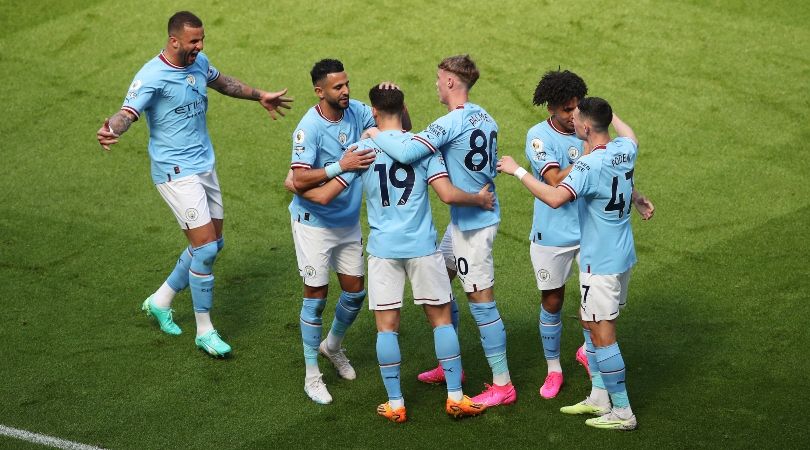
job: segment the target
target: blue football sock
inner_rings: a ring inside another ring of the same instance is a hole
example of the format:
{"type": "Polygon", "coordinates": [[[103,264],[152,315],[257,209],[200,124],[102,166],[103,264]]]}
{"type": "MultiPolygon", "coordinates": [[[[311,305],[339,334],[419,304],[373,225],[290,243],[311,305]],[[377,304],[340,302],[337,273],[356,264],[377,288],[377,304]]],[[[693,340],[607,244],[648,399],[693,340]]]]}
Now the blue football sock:
{"type": "Polygon", "coordinates": [[[585,350],[592,382],[592,387],[600,389],[606,389],[603,379],[602,379],[596,355],[596,351],[591,339],[591,334],[589,330],[583,328],[583,332],[585,343],[585,350]]]}
{"type": "Polygon", "coordinates": [[[335,314],[331,329],[331,333],[338,337],[343,337],[348,329],[357,317],[362,307],[363,301],[366,295],[366,290],[354,293],[343,291],[340,296],[335,309],[335,314]]]}
{"type": "Polygon", "coordinates": [[[554,313],[550,313],[545,310],[541,304],[540,308],[539,327],[544,355],[546,360],[560,359],[560,340],[562,332],[561,312],[554,313]]]}
{"type": "Polygon", "coordinates": [[[166,280],[166,282],[175,292],[179,292],[189,286],[189,271],[192,259],[192,249],[190,245],[181,252],[181,253],[172,272],[170,274],[166,280]]]}
{"type": "Polygon", "coordinates": [[[326,304],[326,299],[308,298],[304,298],[300,315],[300,327],[303,345],[305,364],[317,366],[318,347],[321,339],[322,323],[322,313],[326,304]]]}
{"type": "Polygon", "coordinates": [[[213,266],[217,253],[216,246],[216,242],[212,241],[192,250],[192,258],[189,270],[189,284],[191,292],[194,311],[202,313],[210,311],[213,303],[213,289],[214,285],[213,266]]]}
{"type": "Polygon", "coordinates": [[[459,342],[455,329],[450,325],[441,325],[433,329],[435,354],[442,367],[445,377],[448,392],[454,392],[462,390],[462,367],[459,342]]]}
{"type": "Polygon", "coordinates": [[[481,341],[484,353],[492,370],[493,375],[497,375],[508,372],[508,367],[506,357],[506,335],[504,325],[497,308],[495,300],[491,302],[481,303],[468,302],[472,314],[479,328],[481,341]]]}
{"type": "Polygon", "coordinates": [[[400,379],[400,370],[401,356],[398,341],[398,333],[394,332],[378,332],[376,343],[376,351],[381,375],[389,400],[395,400],[403,398],[401,390],[400,379]]]}
{"type": "Polygon", "coordinates": [[[605,347],[596,347],[596,355],[600,372],[606,388],[610,396],[613,406],[619,408],[624,408],[629,406],[629,401],[626,390],[625,381],[625,365],[617,342],[613,344],[605,347]]]}

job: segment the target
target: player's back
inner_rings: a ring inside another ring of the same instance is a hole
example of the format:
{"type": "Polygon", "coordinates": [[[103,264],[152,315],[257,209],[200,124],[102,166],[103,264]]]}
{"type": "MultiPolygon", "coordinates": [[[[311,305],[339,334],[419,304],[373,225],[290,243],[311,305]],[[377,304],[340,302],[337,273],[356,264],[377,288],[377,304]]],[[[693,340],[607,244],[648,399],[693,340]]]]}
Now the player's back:
{"type": "MultiPolygon", "coordinates": [[[[556,168],[563,170],[575,163],[582,153],[583,142],[572,133],[567,133],[557,128],[550,118],[532,127],[527,134],[525,151],[535,177],[545,182],[543,175],[550,169],[556,168]]],[[[538,245],[553,246],[570,246],[579,244],[580,234],[577,201],[566,203],[555,210],[538,199],[535,199],[533,220],[530,240],[538,245]]]]}
{"type": "Polygon", "coordinates": [[[574,171],[581,164],[586,165],[590,171],[598,171],[598,177],[593,178],[593,186],[580,202],[581,246],[581,266],[583,271],[599,274],[619,274],[629,269],[636,261],[633,236],[630,222],[631,200],[633,185],[634,166],[637,154],[637,145],[628,138],[618,137],[604,146],[596,146],[590,154],[581,158],[575,166],[574,171]]]}
{"type": "MultiPolygon", "coordinates": [[[[433,135],[438,138],[430,140],[439,143],[439,149],[444,157],[448,172],[453,185],[466,192],[474,193],[479,191],[484,185],[489,184],[495,190],[494,178],[497,174],[497,152],[498,126],[492,117],[479,105],[467,102],[432,123],[429,128],[416,136],[417,140],[424,134],[433,135]]],[[[495,209],[490,211],[476,207],[451,205],[451,221],[464,231],[486,227],[500,222],[500,209],[496,194],[495,209]]]]}
{"type": "MultiPolygon", "coordinates": [[[[430,181],[448,175],[440,155],[429,155],[409,165],[396,162],[377,147],[373,140],[367,139],[358,143],[358,149],[374,149],[377,154],[373,165],[359,174],[366,197],[366,206],[370,230],[367,249],[369,254],[382,258],[410,258],[423,256],[433,253],[436,249],[436,230],[433,224],[428,191],[430,181]]],[[[352,177],[346,173],[340,176],[345,182],[350,183],[352,177]]],[[[383,131],[387,133],[401,135],[402,131],[383,131]]]]}

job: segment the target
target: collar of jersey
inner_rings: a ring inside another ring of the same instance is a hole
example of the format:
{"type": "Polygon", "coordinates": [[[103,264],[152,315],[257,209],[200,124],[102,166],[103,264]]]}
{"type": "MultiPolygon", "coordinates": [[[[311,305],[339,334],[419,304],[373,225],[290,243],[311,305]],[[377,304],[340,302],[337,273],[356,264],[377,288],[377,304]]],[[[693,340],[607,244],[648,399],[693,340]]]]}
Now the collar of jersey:
{"type": "Polygon", "coordinates": [[[316,111],[319,115],[322,118],[328,122],[331,123],[335,124],[340,123],[345,115],[345,109],[342,113],[341,118],[336,121],[331,120],[326,117],[322,112],[319,104],[316,104],[315,107],[316,111]]]}
{"type": "Polygon", "coordinates": [[[548,123],[553,130],[558,133],[563,135],[567,135],[569,136],[575,134],[573,133],[565,132],[558,129],[557,128],[554,124],[550,117],[547,120],[548,123]]]}
{"type": "Polygon", "coordinates": [[[161,61],[172,68],[176,69],[181,70],[185,69],[185,67],[178,66],[170,62],[164,55],[164,53],[162,49],[160,53],[158,56],[161,61]]]}

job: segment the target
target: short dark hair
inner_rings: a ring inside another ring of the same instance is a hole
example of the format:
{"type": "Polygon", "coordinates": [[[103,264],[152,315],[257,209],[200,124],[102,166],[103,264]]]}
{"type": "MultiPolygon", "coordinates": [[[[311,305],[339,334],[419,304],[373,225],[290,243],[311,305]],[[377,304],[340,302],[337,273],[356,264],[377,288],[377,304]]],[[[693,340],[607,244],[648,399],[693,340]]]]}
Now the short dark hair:
{"type": "Polygon", "coordinates": [[[374,85],[369,92],[369,99],[373,107],[382,112],[390,114],[402,114],[404,107],[404,94],[401,90],[392,88],[384,89],[380,88],[379,85],[374,85]]]}
{"type": "Polygon", "coordinates": [[[610,104],[604,99],[597,97],[586,97],[579,101],[578,107],[582,118],[590,120],[592,124],[597,132],[604,132],[608,130],[608,128],[612,121],[613,113],[610,104]]]}
{"type": "Polygon", "coordinates": [[[564,104],[574,98],[583,99],[588,93],[587,87],[583,79],[576,74],[567,70],[561,71],[548,71],[542,76],[534,92],[533,104],[537,106],[545,104],[552,107],[564,104]]]}
{"type": "Polygon", "coordinates": [[[194,14],[188,11],[179,11],[170,17],[168,24],[168,35],[175,35],[181,33],[186,25],[187,26],[193,28],[200,28],[204,26],[201,19],[194,14]]]}
{"type": "Polygon", "coordinates": [[[316,62],[311,71],[311,77],[313,86],[315,86],[318,82],[322,80],[329,74],[343,72],[344,68],[343,64],[337,59],[323,59],[317,62],[316,62]]]}
{"type": "Polygon", "coordinates": [[[458,77],[470,90],[479,77],[480,73],[475,63],[468,54],[464,55],[458,55],[445,58],[438,64],[438,68],[452,73],[458,77]]]}

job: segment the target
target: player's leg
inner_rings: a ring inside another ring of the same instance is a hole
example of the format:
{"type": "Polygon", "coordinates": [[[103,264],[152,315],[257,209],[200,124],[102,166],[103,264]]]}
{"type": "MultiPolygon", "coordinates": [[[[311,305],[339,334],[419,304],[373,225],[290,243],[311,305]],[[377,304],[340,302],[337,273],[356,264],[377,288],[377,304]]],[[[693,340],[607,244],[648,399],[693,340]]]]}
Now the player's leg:
{"type": "Polygon", "coordinates": [[[560,411],[565,414],[571,414],[575,415],[584,414],[595,415],[599,416],[609,413],[611,406],[610,399],[598,368],[595,349],[591,337],[590,327],[593,322],[588,322],[583,320],[582,322],[585,345],[585,354],[589,361],[591,380],[592,385],[590,394],[582,401],[574,405],[562,407],[560,411]]]}
{"type": "Polygon", "coordinates": [[[318,351],[322,333],[322,314],[326,304],[326,297],[328,293],[329,271],[328,256],[334,240],[329,230],[310,226],[293,221],[291,225],[299,273],[303,282],[303,292],[302,307],[300,313],[300,329],[301,333],[305,366],[305,377],[304,390],[313,401],[320,404],[331,404],[332,398],[325,385],[318,363],[318,351]]]}
{"type": "MultiPolygon", "coordinates": [[[[448,225],[439,246],[439,251],[442,256],[446,269],[447,276],[451,282],[456,277],[457,273],[455,258],[453,253],[452,236],[450,227],[448,225]]],[[[440,364],[430,369],[422,372],[418,374],[417,379],[422,382],[430,384],[440,384],[446,382],[442,366],[440,364]]],[[[458,334],[459,316],[459,310],[457,300],[451,291],[451,321],[454,328],[458,334]]],[[[463,383],[465,377],[463,370],[461,375],[463,383]]]]}
{"type": "Polygon", "coordinates": [[[625,380],[625,364],[616,337],[615,320],[626,300],[627,286],[629,282],[629,271],[619,275],[593,275],[587,278],[581,276],[582,284],[590,286],[589,293],[590,298],[587,302],[582,314],[590,316],[593,320],[589,325],[595,350],[597,366],[613,407],[609,413],[594,419],[587,420],[586,424],[599,428],[625,430],[636,429],[637,422],[630,406],[625,380]]]}
{"type": "Polygon", "coordinates": [[[404,422],[406,418],[405,402],[401,391],[400,376],[401,355],[398,340],[398,334],[405,280],[404,263],[400,260],[379,258],[370,255],[368,259],[369,269],[369,308],[374,312],[377,329],[376,351],[381,377],[387,393],[388,401],[376,407],[378,414],[394,422],[404,422]]]}
{"type": "Polygon", "coordinates": [[[407,276],[411,281],[413,296],[417,305],[422,305],[427,318],[433,329],[435,354],[444,374],[447,389],[446,412],[456,418],[478,415],[486,409],[485,405],[473,402],[470,398],[464,395],[462,390],[463,372],[458,335],[452,324],[451,306],[452,292],[450,281],[446,273],[441,253],[437,252],[418,258],[409,259],[406,263],[407,276]]]}
{"type": "Polygon", "coordinates": [[[493,374],[492,385],[487,384],[485,391],[471,399],[477,403],[485,403],[488,407],[506,404],[510,404],[516,401],[516,392],[510,377],[507,360],[505,326],[498,310],[494,292],[494,266],[492,251],[498,226],[494,225],[476,230],[462,231],[452,224],[453,246],[459,278],[467,295],[470,310],[479,329],[482,347],[493,374]]]}
{"type": "Polygon", "coordinates": [[[329,332],[325,340],[319,346],[319,352],[330,360],[342,378],[352,380],[356,378],[356,373],[345,354],[342,343],[347,330],[354,322],[360,312],[366,293],[364,286],[364,269],[360,228],[359,223],[354,227],[334,229],[337,243],[331,254],[331,265],[336,271],[342,290],[335,308],[334,318],[329,332]]]}
{"type": "Polygon", "coordinates": [[[565,284],[570,274],[573,260],[578,250],[578,246],[561,247],[543,246],[531,242],[530,247],[530,254],[538,288],[541,292],[541,303],[539,317],[539,328],[542,346],[547,365],[547,373],[543,384],[540,389],[541,397],[549,399],[557,396],[563,383],[563,375],[560,360],[560,353],[562,330],[561,312],[565,293],[565,284]]]}

